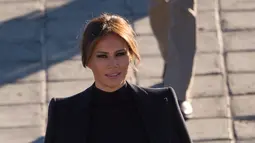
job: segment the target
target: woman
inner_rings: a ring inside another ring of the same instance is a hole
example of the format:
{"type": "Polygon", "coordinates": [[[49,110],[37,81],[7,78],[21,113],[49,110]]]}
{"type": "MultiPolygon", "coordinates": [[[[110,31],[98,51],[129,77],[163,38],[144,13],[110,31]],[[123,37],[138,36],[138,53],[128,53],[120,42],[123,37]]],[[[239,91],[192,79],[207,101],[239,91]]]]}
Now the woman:
{"type": "Polygon", "coordinates": [[[93,73],[95,81],[93,85],[88,88],[84,91],[68,98],[57,99],[53,98],[50,102],[48,116],[48,124],[45,139],[45,143],[190,143],[192,142],[189,136],[179,109],[174,90],[171,87],[154,89],[150,88],[144,88],[131,84],[126,81],[127,72],[130,64],[136,65],[140,59],[135,39],[135,35],[132,28],[128,22],[120,16],[108,14],[104,14],[93,19],[88,23],[84,32],[81,47],[82,60],[83,66],[91,69],[93,73]]]}

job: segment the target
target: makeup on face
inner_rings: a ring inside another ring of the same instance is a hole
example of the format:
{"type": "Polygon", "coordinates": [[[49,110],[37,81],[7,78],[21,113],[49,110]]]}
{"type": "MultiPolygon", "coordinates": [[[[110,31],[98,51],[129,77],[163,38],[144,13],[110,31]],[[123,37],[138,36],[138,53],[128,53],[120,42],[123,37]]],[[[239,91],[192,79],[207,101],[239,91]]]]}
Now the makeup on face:
{"type": "Polygon", "coordinates": [[[88,66],[93,72],[95,80],[96,86],[106,90],[110,87],[112,88],[110,89],[115,89],[119,88],[123,84],[126,79],[127,74],[130,60],[130,57],[129,48],[125,41],[119,37],[115,35],[107,35],[107,36],[100,40],[98,44],[96,46],[93,52],[93,54],[89,62],[88,66]]]}
{"type": "MultiPolygon", "coordinates": [[[[97,51],[96,53],[96,57],[99,58],[103,58],[103,59],[105,58],[109,58],[109,56],[113,55],[108,53],[109,52],[97,51]]],[[[114,54],[113,53],[114,57],[119,57],[127,55],[127,53],[126,49],[120,49],[122,50],[117,50],[114,54]]]]}

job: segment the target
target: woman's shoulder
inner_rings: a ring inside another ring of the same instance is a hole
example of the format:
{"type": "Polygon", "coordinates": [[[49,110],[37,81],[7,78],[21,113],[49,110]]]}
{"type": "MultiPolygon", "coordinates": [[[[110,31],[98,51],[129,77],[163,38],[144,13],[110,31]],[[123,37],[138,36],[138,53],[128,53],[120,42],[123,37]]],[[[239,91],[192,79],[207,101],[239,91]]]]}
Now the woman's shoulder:
{"type": "Polygon", "coordinates": [[[137,91],[138,88],[138,91],[143,92],[144,92],[149,95],[158,95],[171,94],[175,94],[175,93],[174,89],[170,86],[164,87],[156,87],[158,88],[154,87],[145,87],[137,85],[131,84],[133,87],[134,89],[135,87],[137,91]]]}
{"type": "Polygon", "coordinates": [[[147,94],[152,96],[154,98],[163,98],[163,99],[168,101],[169,102],[176,102],[177,99],[174,89],[170,86],[166,87],[156,88],[143,88],[147,93],[147,94]]]}
{"type": "Polygon", "coordinates": [[[144,87],[137,85],[131,84],[132,88],[137,92],[139,93],[137,94],[141,93],[145,93],[143,94],[149,96],[147,97],[156,98],[160,98],[169,99],[173,101],[176,100],[176,95],[174,90],[171,86],[163,87],[156,88],[152,87],[144,87]]]}
{"type": "Polygon", "coordinates": [[[173,92],[173,88],[169,86],[167,87],[156,87],[158,88],[152,87],[139,87],[141,88],[145,91],[150,94],[150,93],[153,94],[157,94],[157,95],[169,93],[173,92]]]}
{"type": "Polygon", "coordinates": [[[67,97],[53,97],[51,100],[51,101],[56,102],[60,104],[64,104],[77,101],[80,100],[78,99],[82,97],[80,96],[84,94],[83,93],[84,91],[67,97]]]}
{"type": "Polygon", "coordinates": [[[50,104],[57,104],[58,106],[65,107],[72,107],[72,105],[76,105],[76,104],[81,102],[85,100],[86,100],[86,96],[89,91],[90,93],[90,88],[92,87],[90,87],[86,89],[85,90],[70,96],[66,97],[54,97],[50,100],[50,104]]]}

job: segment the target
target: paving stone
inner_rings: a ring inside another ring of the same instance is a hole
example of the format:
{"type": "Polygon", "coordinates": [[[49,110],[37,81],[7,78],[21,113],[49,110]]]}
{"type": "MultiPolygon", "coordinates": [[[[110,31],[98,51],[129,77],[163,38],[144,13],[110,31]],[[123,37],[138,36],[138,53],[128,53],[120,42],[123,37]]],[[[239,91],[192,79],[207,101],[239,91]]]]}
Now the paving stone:
{"type": "MultiPolygon", "coordinates": [[[[162,82],[161,76],[163,69],[163,62],[160,55],[155,38],[151,36],[152,32],[147,15],[147,6],[148,2],[144,0],[136,2],[131,0],[125,1],[114,0],[102,1],[97,0],[91,1],[51,0],[47,0],[46,41],[43,48],[46,48],[49,66],[48,75],[49,79],[48,92],[49,97],[57,96],[59,97],[71,95],[83,90],[93,82],[93,76],[91,71],[84,69],[81,65],[79,50],[75,45],[86,21],[98,15],[103,11],[117,13],[126,16],[130,21],[134,21],[134,27],[139,36],[137,38],[142,56],[142,71],[138,72],[138,82],[140,86],[148,87],[162,82]],[[64,80],[60,83],[58,80],[64,80]],[[152,69],[149,65],[153,65],[152,69]]],[[[12,2],[5,0],[0,0],[1,5],[5,4],[4,8],[0,9],[0,48],[6,42],[11,43],[10,47],[16,48],[18,50],[12,55],[6,47],[5,53],[0,53],[0,95],[7,95],[0,98],[0,111],[0,141],[7,143],[12,143],[17,142],[22,143],[33,142],[41,135],[43,126],[47,114],[44,111],[48,105],[34,105],[6,106],[6,104],[11,104],[38,103],[45,100],[40,96],[41,86],[41,81],[44,80],[41,64],[36,62],[40,60],[41,53],[41,49],[34,49],[35,45],[31,44],[24,45],[24,50],[20,44],[25,41],[38,42],[40,37],[43,22],[39,18],[41,14],[34,10],[39,8],[42,3],[38,1],[12,0],[12,2]],[[6,84],[5,81],[10,80],[23,84],[6,84]],[[19,126],[37,126],[33,128],[14,128],[19,126]],[[7,64],[2,64],[1,61],[10,60],[7,64]],[[21,33],[17,35],[16,32],[21,33]],[[14,64],[10,62],[17,62],[14,64]]],[[[195,119],[197,118],[220,117],[225,117],[228,105],[224,104],[223,87],[224,84],[220,75],[211,75],[207,76],[195,76],[194,83],[192,90],[194,114],[195,118],[188,121],[187,124],[190,132],[195,142],[222,143],[230,143],[229,126],[232,123],[227,119],[195,119]],[[220,97],[208,97],[209,96],[222,96],[220,97]],[[208,98],[196,98],[198,97],[206,97],[208,98]]],[[[238,0],[231,0],[225,1],[221,0],[221,5],[224,10],[230,10],[236,12],[223,12],[223,28],[233,32],[223,32],[224,44],[226,50],[238,50],[249,51],[255,49],[255,45],[254,40],[255,32],[247,29],[253,29],[255,25],[253,21],[250,17],[254,17],[252,9],[254,9],[252,0],[246,0],[245,2],[238,0]],[[236,29],[245,29],[246,31],[237,32],[236,29]],[[244,12],[238,13],[243,10],[244,12]]],[[[214,1],[207,1],[199,0],[198,3],[198,52],[205,52],[211,54],[197,56],[198,72],[209,74],[219,70],[214,61],[218,61],[216,54],[210,53],[219,51],[217,36],[215,32],[214,1]]],[[[240,94],[250,93],[255,92],[255,79],[254,74],[243,74],[236,77],[234,74],[229,76],[230,85],[231,91],[240,94]]],[[[234,96],[232,99],[232,109],[235,116],[245,116],[254,115],[252,109],[253,95],[248,96],[234,96]]],[[[235,121],[235,128],[238,139],[237,143],[251,143],[255,142],[252,132],[255,128],[254,121],[243,122],[239,121],[235,121]]],[[[232,64],[228,69],[235,71],[249,71],[253,69],[253,65],[248,66],[248,63],[254,58],[246,55],[242,56],[245,53],[229,53],[227,58],[229,63],[238,60],[246,64],[236,65],[232,64]]]]}
{"type": "Polygon", "coordinates": [[[77,39],[82,34],[86,20],[82,19],[70,20],[67,21],[67,20],[63,18],[64,19],[58,19],[50,20],[48,19],[46,23],[45,29],[47,38],[56,38],[64,40],[69,40],[73,41],[77,39]],[[60,25],[62,26],[59,26],[60,25]]]}
{"type": "Polygon", "coordinates": [[[23,42],[19,43],[7,42],[2,41],[0,45],[1,48],[0,59],[1,62],[17,62],[22,61],[33,62],[37,62],[41,60],[41,44],[38,42],[23,42]]]}
{"type": "Polygon", "coordinates": [[[255,104],[254,106],[255,100],[255,95],[244,95],[242,96],[233,96],[231,101],[231,105],[233,116],[254,116],[255,114],[255,104]]]}
{"type": "MultiPolygon", "coordinates": [[[[124,16],[125,15],[129,15],[130,13],[130,7],[128,7],[126,3],[127,3],[126,0],[106,0],[102,1],[99,1],[100,4],[98,8],[96,9],[99,9],[99,13],[106,12],[117,14],[124,16]]],[[[138,6],[141,2],[141,0],[140,1],[136,1],[136,5],[138,6]]],[[[139,8],[142,9],[142,7],[145,7],[145,5],[141,5],[143,6],[139,8]]],[[[96,7],[99,5],[94,5],[94,7],[96,7]]],[[[144,1],[146,0],[142,0],[144,1]]]]}
{"type": "Polygon", "coordinates": [[[228,140],[224,141],[220,140],[208,141],[203,141],[197,140],[199,141],[194,141],[194,143],[232,143],[232,141],[228,140]]]}
{"type": "Polygon", "coordinates": [[[204,0],[198,0],[196,1],[197,5],[197,10],[200,11],[213,11],[215,8],[214,9],[215,5],[215,0],[209,0],[211,1],[206,0],[208,1],[204,0]]]}
{"type": "Polygon", "coordinates": [[[212,54],[196,54],[195,59],[195,74],[212,74],[219,73],[221,72],[220,65],[220,58],[219,54],[214,53],[212,54]]]}
{"type": "Polygon", "coordinates": [[[37,126],[41,125],[41,116],[42,116],[41,112],[41,108],[40,104],[31,104],[29,105],[22,105],[4,106],[0,106],[0,128],[11,128],[16,127],[33,126],[37,126]]]}
{"type": "Polygon", "coordinates": [[[255,139],[249,139],[245,140],[237,140],[236,143],[254,143],[255,141],[255,139]]]}
{"type": "Polygon", "coordinates": [[[41,84],[42,83],[19,83],[21,84],[15,83],[17,84],[5,84],[1,86],[0,87],[0,105],[20,104],[31,103],[42,103],[44,99],[43,98],[41,94],[42,89],[41,84]]]}
{"type": "Polygon", "coordinates": [[[157,55],[161,56],[157,41],[155,37],[153,36],[144,35],[142,36],[138,36],[136,39],[138,44],[139,50],[141,56],[157,55]]]}
{"type": "Polygon", "coordinates": [[[227,67],[230,72],[246,72],[255,71],[255,63],[254,65],[255,57],[255,52],[244,52],[242,53],[228,53],[227,56],[227,67]]]}
{"type": "Polygon", "coordinates": [[[224,96],[220,97],[200,98],[192,99],[192,103],[191,101],[194,111],[192,117],[193,118],[200,118],[217,117],[229,117],[229,111],[228,113],[229,108],[227,102],[227,98],[224,96]]]}
{"type": "Polygon", "coordinates": [[[80,47],[79,48],[80,41],[78,40],[72,40],[74,41],[68,40],[62,40],[53,38],[49,38],[44,46],[47,52],[47,58],[49,61],[62,60],[73,59],[77,60],[81,60],[80,47]]]}
{"type": "Polygon", "coordinates": [[[5,3],[18,2],[23,2],[27,0],[0,0],[0,3],[5,3]]]}
{"type": "Polygon", "coordinates": [[[138,79],[138,85],[142,87],[154,87],[155,85],[159,85],[156,87],[163,87],[162,80],[161,78],[149,78],[147,79],[138,79]]]}
{"type": "Polygon", "coordinates": [[[84,19],[85,20],[89,20],[85,18],[92,18],[93,16],[93,11],[95,10],[94,5],[97,4],[99,5],[99,3],[97,0],[91,1],[83,1],[77,0],[79,1],[61,0],[47,0],[46,6],[47,10],[47,17],[51,19],[54,18],[54,19],[57,18],[57,19],[62,18],[64,19],[65,18],[71,19],[79,17],[80,18],[84,18],[84,19]]]}
{"type": "Polygon", "coordinates": [[[156,57],[152,56],[154,57],[147,57],[143,58],[141,62],[138,67],[138,71],[137,74],[139,78],[139,79],[154,78],[158,78],[162,76],[164,66],[163,59],[162,60],[161,56],[154,56],[156,57]]]}
{"type": "Polygon", "coordinates": [[[215,20],[214,11],[205,11],[201,12],[201,11],[199,12],[198,10],[197,15],[197,27],[199,31],[214,31],[216,30],[216,26],[215,22],[216,24],[215,20]]]}
{"type": "Polygon", "coordinates": [[[193,83],[191,86],[191,96],[194,97],[200,97],[217,96],[222,96],[224,93],[223,85],[224,85],[222,77],[219,75],[209,75],[205,76],[194,76],[193,83]]]}
{"type": "MultiPolygon", "coordinates": [[[[12,2],[11,2],[8,0],[8,2],[1,3],[0,16],[0,23],[3,22],[7,22],[15,20],[28,19],[33,19],[39,16],[40,16],[40,3],[37,1],[33,1],[19,2],[15,2],[15,4],[12,2]],[[8,3],[9,2],[11,3],[8,3]]],[[[0,1],[1,2],[2,0],[0,1]]]]}
{"type": "Polygon", "coordinates": [[[197,119],[195,120],[189,120],[186,124],[191,137],[194,140],[204,140],[209,139],[207,140],[214,139],[231,139],[232,135],[229,134],[230,122],[232,122],[228,119],[197,119]]]}
{"type": "Polygon", "coordinates": [[[28,70],[24,72],[17,73],[17,77],[15,74],[15,72],[13,76],[10,75],[11,80],[12,79],[15,79],[17,83],[21,82],[25,83],[24,82],[26,83],[31,82],[40,82],[44,80],[45,80],[44,71],[42,69],[36,70],[32,70],[32,66],[30,69],[31,70],[28,70]]]}
{"type": "Polygon", "coordinates": [[[255,1],[251,0],[244,0],[246,1],[240,0],[222,0],[220,1],[221,9],[226,10],[242,10],[255,9],[255,1]]]}
{"type": "Polygon", "coordinates": [[[126,0],[126,7],[130,10],[133,15],[147,14],[145,15],[149,14],[148,13],[150,1],[146,0],[141,0],[137,1],[131,0],[126,0]]]}
{"type": "Polygon", "coordinates": [[[0,86],[2,83],[9,82],[17,82],[21,81],[26,82],[33,81],[33,82],[37,81],[41,81],[43,80],[42,69],[41,63],[35,62],[0,62],[1,67],[0,70],[0,86]]]}
{"type": "Polygon", "coordinates": [[[234,94],[240,94],[255,93],[255,74],[251,74],[253,73],[249,74],[229,74],[229,81],[230,89],[233,95],[234,94]]]}
{"type": "Polygon", "coordinates": [[[25,128],[14,128],[0,129],[0,138],[1,142],[6,143],[30,143],[36,139],[36,138],[40,137],[42,133],[41,134],[41,129],[38,127],[29,127],[25,128]]]}
{"type": "Polygon", "coordinates": [[[1,3],[6,3],[9,4],[7,3],[18,2],[23,2],[34,1],[32,0],[0,0],[1,3]]]}
{"type": "Polygon", "coordinates": [[[82,18],[91,18],[97,16],[103,12],[107,12],[121,15],[125,15],[129,14],[128,9],[126,9],[126,4],[125,6],[124,0],[112,0],[102,1],[98,0],[88,1],[76,1],[64,0],[60,1],[56,0],[50,0],[49,2],[48,0],[46,6],[48,10],[48,14],[50,18],[66,18],[64,17],[71,18],[77,17],[82,18]]]}
{"type": "Polygon", "coordinates": [[[137,34],[142,34],[140,35],[145,34],[151,34],[153,33],[151,27],[149,20],[149,17],[144,17],[139,19],[139,18],[136,17],[132,18],[137,20],[135,21],[134,22],[134,29],[137,34]]]}
{"type": "Polygon", "coordinates": [[[223,35],[224,43],[224,47],[229,51],[246,50],[255,50],[255,41],[254,39],[255,35],[255,31],[241,31],[237,32],[224,32],[223,35]]]}
{"type": "Polygon", "coordinates": [[[253,17],[255,17],[255,13],[252,11],[243,11],[241,12],[223,12],[222,15],[222,20],[224,21],[222,27],[222,28],[226,30],[241,29],[248,29],[255,28],[255,19],[250,18],[253,17]]]}
{"type": "Polygon", "coordinates": [[[41,35],[42,25],[41,21],[39,20],[22,20],[18,21],[9,21],[2,24],[1,23],[0,32],[0,37],[1,41],[15,42],[34,41],[39,41],[41,35]]]}
{"type": "Polygon", "coordinates": [[[219,52],[219,46],[216,32],[204,32],[198,31],[197,34],[197,52],[219,52]]]}
{"type": "Polygon", "coordinates": [[[85,69],[82,65],[82,62],[80,61],[71,60],[67,60],[59,63],[52,63],[52,64],[48,69],[48,74],[49,80],[73,80],[78,79],[76,80],[87,79],[93,79],[93,75],[92,71],[88,68],[85,69]]]}
{"type": "Polygon", "coordinates": [[[249,139],[253,138],[253,140],[255,136],[254,132],[255,128],[255,121],[234,121],[234,126],[237,137],[237,139],[249,139]]]}
{"type": "MultiPolygon", "coordinates": [[[[77,54],[72,57],[71,58],[71,59],[76,60],[82,61],[81,60],[81,54],[79,54],[81,53],[77,54]]],[[[72,50],[75,51],[76,49],[72,50]]],[[[77,52],[75,52],[75,53],[76,53],[77,52]]],[[[62,55],[61,54],[61,56],[62,56],[62,55]]],[[[57,57],[58,57],[58,56],[57,55],[57,57]]],[[[63,57],[64,57],[64,56],[63,55],[63,57]]],[[[55,58],[55,57],[54,56],[54,58],[55,58]]]]}
{"type": "Polygon", "coordinates": [[[74,95],[83,91],[87,88],[91,86],[92,85],[94,81],[92,80],[80,80],[78,81],[71,81],[53,82],[49,82],[48,85],[48,95],[49,99],[53,98],[54,97],[68,97],[74,95]]]}

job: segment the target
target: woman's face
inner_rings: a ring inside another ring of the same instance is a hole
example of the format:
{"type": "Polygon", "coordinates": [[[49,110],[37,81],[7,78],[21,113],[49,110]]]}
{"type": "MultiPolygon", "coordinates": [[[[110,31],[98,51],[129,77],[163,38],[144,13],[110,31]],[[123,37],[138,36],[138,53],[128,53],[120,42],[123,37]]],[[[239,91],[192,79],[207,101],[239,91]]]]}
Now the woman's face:
{"type": "Polygon", "coordinates": [[[114,91],[120,88],[125,82],[129,65],[130,61],[129,50],[128,46],[124,40],[118,36],[113,34],[109,34],[104,37],[100,40],[96,46],[88,63],[88,67],[93,71],[96,87],[105,91],[110,92],[114,91]]]}

